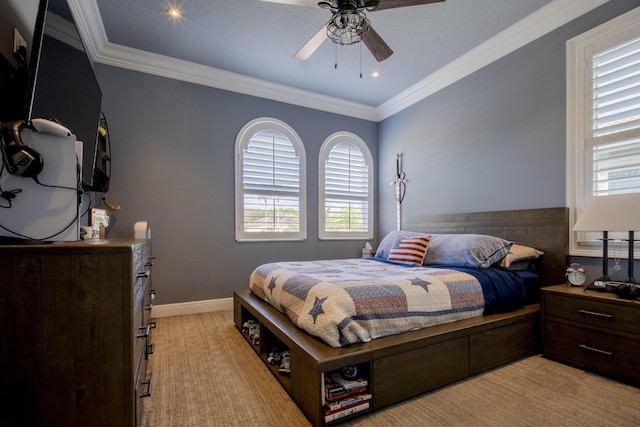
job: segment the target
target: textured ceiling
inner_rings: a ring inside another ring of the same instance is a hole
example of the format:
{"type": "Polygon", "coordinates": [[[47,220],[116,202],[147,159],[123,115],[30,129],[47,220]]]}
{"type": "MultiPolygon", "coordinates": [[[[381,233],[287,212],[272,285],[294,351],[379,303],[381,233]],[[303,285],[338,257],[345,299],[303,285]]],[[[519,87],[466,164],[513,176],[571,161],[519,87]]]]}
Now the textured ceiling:
{"type": "MultiPolygon", "coordinates": [[[[373,27],[395,52],[388,60],[378,63],[364,46],[336,47],[327,39],[307,61],[294,60],[293,54],[326,23],[332,13],[317,7],[309,7],[258,0],[87,0],[96,1],[109,43],[130,47],[211,67],[371,106],[377,106],[410,87],[452,61],[552,1],[550,0],[448,0],[444,2],[367,13],[373,27]],[[183,17],[177,21],[170,19],[166,12],[172,1],[181,7],[183,17]],[[371,77],[372,71],[380,71],[380,78],[371,77]],[[359,78],[361,66],[363,77],[359,78]]],[[[301,0],[281,0],[295,3],[301,0]]]]}

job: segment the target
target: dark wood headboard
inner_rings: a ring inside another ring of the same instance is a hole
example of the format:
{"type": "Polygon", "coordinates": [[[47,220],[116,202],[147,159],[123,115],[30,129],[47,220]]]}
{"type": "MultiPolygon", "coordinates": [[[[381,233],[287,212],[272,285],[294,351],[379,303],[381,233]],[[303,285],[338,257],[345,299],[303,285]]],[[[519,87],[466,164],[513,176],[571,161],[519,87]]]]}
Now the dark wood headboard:
{"type": "Polygon", "coordinates": [[[530,246],[545,252],[540,261],[540,274],[543,286],[565,283],[565,272],[567,265],[569,242],[569,209],[565,207],[481,212],[457,214],[423,215],[403,219],[403,229],[442,234],[462,234],[466,233],[490,235],[503,238],[525,246],[530,246]]]}

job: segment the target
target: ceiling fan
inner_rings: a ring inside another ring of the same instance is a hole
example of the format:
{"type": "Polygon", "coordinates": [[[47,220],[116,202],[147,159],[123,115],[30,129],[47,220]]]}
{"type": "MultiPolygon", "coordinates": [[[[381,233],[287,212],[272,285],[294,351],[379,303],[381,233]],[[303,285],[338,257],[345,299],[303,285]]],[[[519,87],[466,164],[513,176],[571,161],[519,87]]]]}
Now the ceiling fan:
{"type": "Polygon", "coordinates": [[[433,3],[445,1],[446,0],[328,0],[324,1],[310,0],[262,0],[280,3],[310,6],[315,4],[324,9],[329,9],[332,14],[332,18],[294,54],[294,58],[301,60],[307,60],[328,37],[333,43],[343,45],[351,45],[362,41],[379,63],[392,55],[393,51],[373,28],[365,13],[381,10],[433,3]]]}

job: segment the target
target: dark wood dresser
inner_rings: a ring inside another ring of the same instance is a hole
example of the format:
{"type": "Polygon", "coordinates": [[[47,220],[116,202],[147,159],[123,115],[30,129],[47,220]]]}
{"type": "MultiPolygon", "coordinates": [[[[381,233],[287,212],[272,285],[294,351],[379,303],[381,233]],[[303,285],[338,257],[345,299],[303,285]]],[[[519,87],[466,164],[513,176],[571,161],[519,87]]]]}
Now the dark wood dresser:
{"type": "Polygon", "coordinates": [[[622,300],[612,293],[604,293],[566,285],[558,285],[542,288],[542,300],[541,304],[542,316],[543,351],[545,356],[640,386],[640,301],[622,300]]]}
{"type": "Polygon", "coordinates": [[[150,373],[147,369],[147,359],[154,349],[149,336],[154,324],[151,318],[153,291],[151,287],[151,269],[153,262],[150,240],[90,240],[83,242],[0,246],[0,426],[133,426],[140,424],[141,406],[139,400],[151,393],[150,373]]]}

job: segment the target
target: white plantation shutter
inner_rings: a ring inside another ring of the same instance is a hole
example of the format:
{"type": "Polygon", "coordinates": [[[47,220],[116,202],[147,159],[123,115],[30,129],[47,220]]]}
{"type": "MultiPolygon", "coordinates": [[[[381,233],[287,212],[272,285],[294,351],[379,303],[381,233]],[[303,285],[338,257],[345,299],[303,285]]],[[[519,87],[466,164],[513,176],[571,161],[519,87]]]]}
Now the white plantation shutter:
{"type": "Polygon", "coordinates": [[[593,183],[592,196],[640,192],[640,137],[627,140],[618,142],[596,145],[593,149],[593,183]]]}
{"type": "Polygon", "coordinates": [[[253,136],[243,154],[244,172],[243,176],[244,198],[244,227],[246,232],[272,232],[289,231],[296,232],[300,231],[299,212],[299,160],[289,139],[277,131],[268,130],[259,132],[253,136]]]}
{"type": "Polygon", "coordinates": [[[368,202],[368,167],[360,150],[354,145],[350,143],[339,143],[332,148],[325,162],[325,211],[337,215],[325,215],[325,230],[334,232],[349,231],[362,232],[367,230],[369,209],[368,202]],[[340,213],[346,213],[346,219],[340,213]]]}
{"type": "Polygon", "coordinates": [[[367,239],[372,237],[372,165],[370,153],[364,142],[354,135],[346,132],[331,135],[322,146],[320,157],[320,229],[320,238],[352,238],[367,239]]]}
{"type": "Polygon", "coordinates": [[[592,80],[593,84],[592,97],[592,160],[593,182],[592,195],[601,195],[640,192],[640,37],[595,54],[592,58],[592,80]]]}
{"type": "Polygon", "coordinates": [[[618,133],[627,130],[640,128],[640,38],[633,40],[596,54],[592,57],[593,71],[593,136],[597,137],[613,133],[618,133]]]}
{"type": "Polygon", "coordinates": [[[249,240],[298,239],[306,237],[303,183],[304,179],[304,150],[297,134],[285,124],[274,119],[257,119],[243,128],[237,140],[236,179],[236,219],[237,223],[236,236],[237,240],[249,240]]]}

